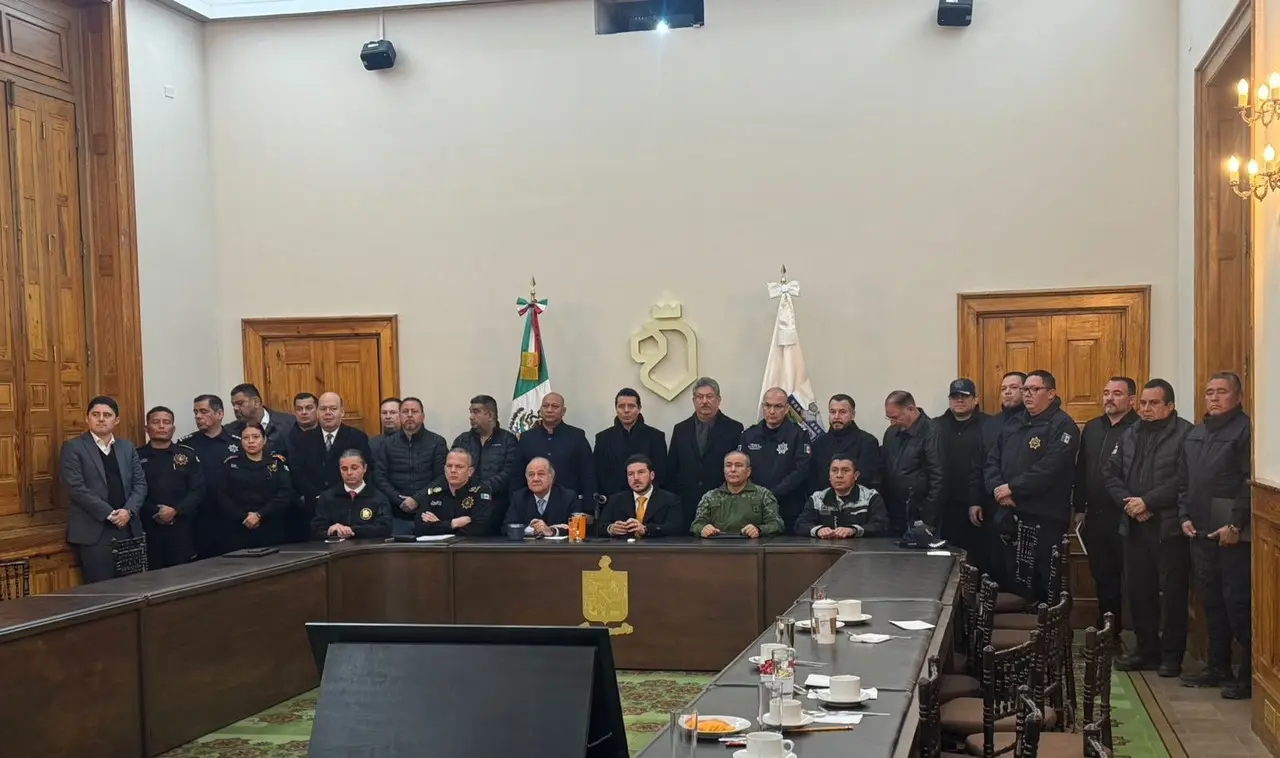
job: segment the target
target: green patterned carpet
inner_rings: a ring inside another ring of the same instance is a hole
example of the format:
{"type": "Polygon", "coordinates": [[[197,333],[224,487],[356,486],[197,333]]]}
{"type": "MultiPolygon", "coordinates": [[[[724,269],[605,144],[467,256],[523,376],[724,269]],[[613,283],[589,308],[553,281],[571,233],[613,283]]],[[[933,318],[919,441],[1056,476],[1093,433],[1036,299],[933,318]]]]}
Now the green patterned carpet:
{"type": "MultiPolygon", "coordinates": [[[[165,754],[161,758],[298,758],[306,756],[317,693],[312,691],[165,754]]],[[[697,697],[712,678],[711,674],[667,672],[618,672],[618,679],[630,747],[634,756],[666,725],[667,714],[682,707],[697,697]]],[[[1112,679],[1112,699],[1116,758],[1169,758],[1169,754],[1135,692],[1127,674],[1117,672],[1112,679]]]]}

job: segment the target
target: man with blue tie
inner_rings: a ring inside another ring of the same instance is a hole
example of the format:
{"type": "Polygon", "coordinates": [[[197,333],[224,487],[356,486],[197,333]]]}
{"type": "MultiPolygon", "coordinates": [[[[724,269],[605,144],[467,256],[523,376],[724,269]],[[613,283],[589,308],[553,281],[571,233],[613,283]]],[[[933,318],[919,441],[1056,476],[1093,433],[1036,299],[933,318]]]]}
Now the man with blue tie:
{"type": "Polygon", "coordinates": [[[546,458],[536,457],[529,461],[525,469],[526,487],[516,492],[513,497],[508,515],[508,523],[518,523],[525,526],[526,535],[538,537],[549,537],[567,534],[569,518],[580,505],[576,492],[555,484],[555,470],[546,458]]]}

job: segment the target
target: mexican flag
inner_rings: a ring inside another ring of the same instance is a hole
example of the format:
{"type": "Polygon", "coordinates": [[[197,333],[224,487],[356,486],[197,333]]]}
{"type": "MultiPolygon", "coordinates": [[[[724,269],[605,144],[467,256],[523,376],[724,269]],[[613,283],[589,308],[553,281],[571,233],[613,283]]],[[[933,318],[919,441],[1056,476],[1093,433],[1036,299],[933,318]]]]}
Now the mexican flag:
{"type": "Polygon", "coordinates": [[[551,392],[551,388],[540,329],[539,316],[547,307],[547,300],[519,298],[517,302],[519,315],[525,317],[519,369],[513,395],[512,408],[508,427],[514,434],[519,435],[539,422],[541,402],[545,396],[551,392]]]}

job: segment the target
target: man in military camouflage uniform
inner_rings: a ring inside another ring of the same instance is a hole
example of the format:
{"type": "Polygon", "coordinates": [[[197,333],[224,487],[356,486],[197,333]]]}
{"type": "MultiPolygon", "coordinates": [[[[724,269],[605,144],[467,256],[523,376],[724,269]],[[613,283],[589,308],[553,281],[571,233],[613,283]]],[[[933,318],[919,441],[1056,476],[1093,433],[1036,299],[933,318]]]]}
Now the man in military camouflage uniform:
{"type": "Polygon", "coordinates": [[[465,450],[456,447],[447,454],[444,467],[445,487],[433,486],[426,489],[425,503],[420,504],[420,513],[414,522],[414,534],[418,536],[451,534],[478,537],[488,535],[489,521],[493,508],[493,496],[489,488],[474,481],[474,467],[470,454],[465,450]]]}
{"type": "Polygon", "coordinates": [[[751,482],[751,464],[748,455],[741,451],[732,451],[724,457],[725,484],[704,494],[699,502],[691,530],[693,535],[708,538],[721,534],[741,534],[749,538],[782,534],[784,527],[776,499],[770,491],[751,482]]]}

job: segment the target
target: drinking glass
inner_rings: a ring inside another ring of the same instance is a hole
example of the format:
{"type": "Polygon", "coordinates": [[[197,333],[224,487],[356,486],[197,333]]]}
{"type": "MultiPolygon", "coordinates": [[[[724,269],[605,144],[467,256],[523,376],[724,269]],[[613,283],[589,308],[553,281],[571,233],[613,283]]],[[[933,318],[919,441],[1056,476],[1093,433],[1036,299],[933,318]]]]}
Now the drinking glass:
{"type": "Polygon", "coordinates": [[[779,688],[781,697],[790,697],[794,693],[796,664],[796,656],[794,648],[775,649],[771,654],[773,677],[779,688]]]}
{"type": "Polygon", "coordinates": [[[813,607],[816,601],[827,599],[826,586],[821,584],[815,584],[810,587],[809,596],[809,632],[812,634],[816,628],[817,619],[815,618],[813,607]]]}
{"type": "MultiPolygon", "coordinates": [[[[762,731],[775,731],[781,733],[782,729],[781,724],[770,724],[766,719],[770,712],[775,701],[779,701],[785,697],[781,691],[781,685],[774,677],[762,678],[758,686],[759,708],[758,722],[762,731]]],[[[778,703],[777,710],[781,711],[781,703],[778,703]]]]}
{"type": "Polygon", "coordinates": [[[698,726],[698,715],[695,709],[687,709],[670,713],[668,730],[671,736],[671,752],[672,758],[692,758],[696,750],[698,726]]]}
{"type": "Polygon", "coordinates": [[[792,617],[783,615],[777,617],[775,623],[775,636],[777,642],[785,645],[790,648],[794,648],[795,644],[795,628],[796,620],[792,617]]]}

